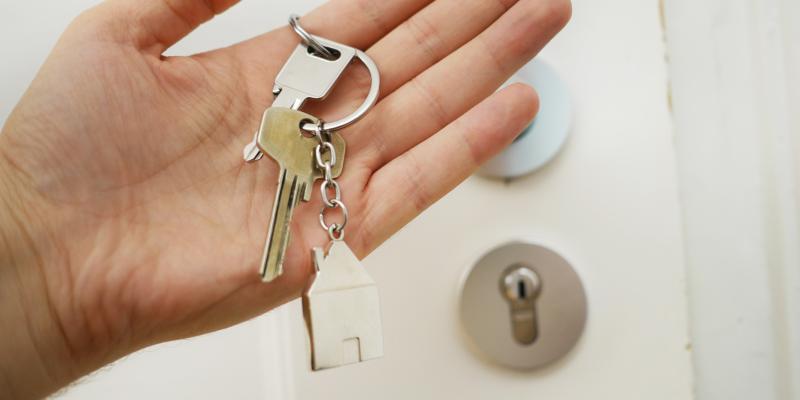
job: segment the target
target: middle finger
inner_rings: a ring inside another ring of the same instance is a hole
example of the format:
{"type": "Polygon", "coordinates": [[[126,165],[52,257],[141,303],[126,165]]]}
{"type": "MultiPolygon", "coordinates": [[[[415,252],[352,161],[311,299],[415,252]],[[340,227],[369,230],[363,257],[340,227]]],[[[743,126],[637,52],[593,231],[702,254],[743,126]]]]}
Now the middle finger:
{"type": "Polygon", "coordinates": [[[489,26],[512,6],[518,0],[472,1],[466,2],[462,0],[445,0],[432,3],[400,25],[394,30],[371,47],[368,52],[381,67],[382,84],[381,93],[384,97],[411,79],[466,43],[489,26]]]}
{"type": "MultiPolygon", "coordinates": [[[[368,49],[367,53],[379,66],[381,79],[380,98],[384,98],[414,77],[437,63],[482,32],[514,5],[518,0],[469,1],[457,0],[439,0],[431,3],[400,24],[368,49]]],[[[343,111],[353,109],[360,104],[371,80],[363,68],[351,69],[347,70],[333,92],[324,102],[310,103],[306,110],[327,120],[333,115],[341,115],[343,111]]]]}
{"type": "Polygon", "coordinates": [[[468,110],[492,93],[518,69],[526,63],[565,25],[571,14],[570,0],[521,0],[486,30],[467,43],[412,79],[378,104],[373,112],[364,119],[358,130],[352,132],[352,142],[356,147],[370,150],[359,153],[366,167],[375,170],[427,138],[468,110]]]}

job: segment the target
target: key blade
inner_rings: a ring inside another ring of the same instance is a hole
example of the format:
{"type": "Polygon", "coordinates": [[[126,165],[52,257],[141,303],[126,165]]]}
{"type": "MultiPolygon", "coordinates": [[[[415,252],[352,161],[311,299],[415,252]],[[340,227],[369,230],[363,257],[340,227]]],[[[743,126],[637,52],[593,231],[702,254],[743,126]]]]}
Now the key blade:
{"type": "Polygon", "coordinates": [[[317,121],[314,117],[299,111],[278,107],[271,107],[265,111],[258,137],[258,147],[278,163],[280,167],[277,190],[261,265],[261,274],[264,281],[272,281],[281,274],[284,254],[290,238],[289,231],[293,210],[300,200],[309,197],[311,185],[318,174],[314,158],[314,150],[318,143],[316,138],[304,136],[300,128],[301,121],[317,121]]]}
{"type": "Polygon", "coordinates": [[[305,183],[297,175],[290,173],[286,168],[281,168],[278,179],[278,185],[265,246],[261,261],[261,277],[264,282],[271,282],[282,274],[285,251],[290,239],[290,223],[294,209],[305,191],[305,183]]]}

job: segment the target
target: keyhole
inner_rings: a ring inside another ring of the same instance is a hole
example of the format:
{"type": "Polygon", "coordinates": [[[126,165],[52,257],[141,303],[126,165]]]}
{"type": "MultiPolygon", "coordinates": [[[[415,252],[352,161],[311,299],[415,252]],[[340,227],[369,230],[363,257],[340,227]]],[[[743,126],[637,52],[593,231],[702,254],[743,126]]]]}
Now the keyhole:
{"type": "Polygon", "coordinates": [[[500,288],[501,292],[509,304],[509,315],[511,322],[514,339],[519,343],[525,345],[532,345],[538,337],[539,333],[535,307],[536,300],[541,290],[541,282],[539,276],[532,268],[516,264],[505,270],[500,282],[500,288]]]}
{"type": "Polygon", "coordinates": [[[520,299],[524,299],[527,298],[526,289],[525,283],[521,281],[520,280],[517,284],[518,288],[518,296],[520,299]]]}

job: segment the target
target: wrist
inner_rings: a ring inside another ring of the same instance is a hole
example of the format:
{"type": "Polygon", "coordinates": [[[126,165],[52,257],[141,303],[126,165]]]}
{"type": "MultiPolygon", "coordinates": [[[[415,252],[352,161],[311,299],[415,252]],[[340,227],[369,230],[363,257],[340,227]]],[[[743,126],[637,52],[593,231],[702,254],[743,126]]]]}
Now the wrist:
{"type": "Polygon", "coordinates": [[[24,176],[10,164],[0,148],[0,323],[3,333],[0,343],[0,393],[8,393],[10,397],[22,399],[43,397],[75,379],[73,358],[54,307],[48,284],[48,266],[43,250],[48,236],[33,195],[24,176]]]}

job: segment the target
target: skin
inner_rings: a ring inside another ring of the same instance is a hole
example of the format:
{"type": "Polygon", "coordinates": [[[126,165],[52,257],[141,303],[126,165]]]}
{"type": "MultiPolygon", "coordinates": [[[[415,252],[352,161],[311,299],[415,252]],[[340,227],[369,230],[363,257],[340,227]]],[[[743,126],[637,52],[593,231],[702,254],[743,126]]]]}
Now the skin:
{"type": "MultiPolygon", "coordinates": [[[[202,334],[252,318],[300,295],[311,273],[310,249],[327,242],[327,235],[317,224],[319,193],[295,210],[284,275],[270,284],[261,283],[257,271],[274,194],[277,166],[267,158],[255,164],[243,164],[240,154],[272,98],[271,89],[275,75],[300,40],[287,26],[236,45],[189,57],[163,57],[164,51],[199,25],[233,5],[236,0],[108,0],[79,16],[64,34],[0,133],[0,322],[6,327],[0,346],[0,398],[38,399],[125,355],[155,343],[202,334]]],[[[465,2],[461,0],[333,0],[300,19],[309,32],[367,50],[382,73],[381,101],[362,121],[340,132],[348,143],[346,166],[340,182],[351,216],[345,241],[361,259],[511,142],[536,114],[538,101],[532,88],[518,84],[493,93],[513,72],[531,59],[568,21],[571,11],[569,0],[501,0],[465,2]]],[[[327,119],[345,114],[360,103],[370,83],[365,69],[352,66],[329,98],[304,110],[327,119]]]]}

